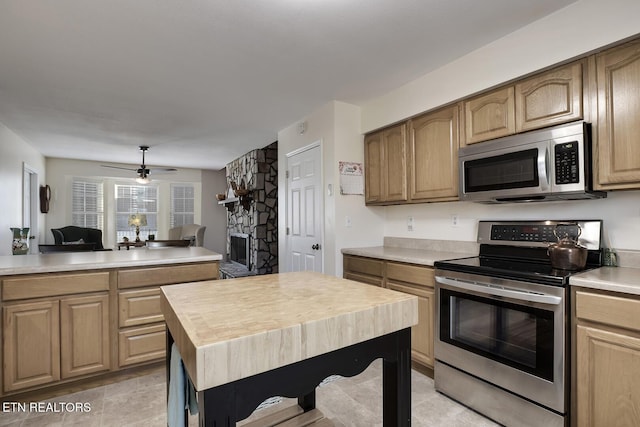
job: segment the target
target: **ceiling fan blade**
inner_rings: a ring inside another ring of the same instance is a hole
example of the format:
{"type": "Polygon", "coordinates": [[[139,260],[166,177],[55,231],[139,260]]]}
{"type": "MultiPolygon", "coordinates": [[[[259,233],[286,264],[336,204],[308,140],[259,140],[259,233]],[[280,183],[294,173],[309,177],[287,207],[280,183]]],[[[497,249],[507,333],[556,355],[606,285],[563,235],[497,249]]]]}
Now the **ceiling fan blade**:
{"type": "Polygon", "coordinates": [[[102,167],[116,169],[131,171],[136,171],[136,169],[130,168],[120,167],[116,166],[104,165],[99,165],[102,167]]]}
{"type": "Polygon", "coordinates": [[[178,170],[175,168],[149,168],[148,170],[151,172],[157,173],[170,172],[175,172],[178,170]]]}

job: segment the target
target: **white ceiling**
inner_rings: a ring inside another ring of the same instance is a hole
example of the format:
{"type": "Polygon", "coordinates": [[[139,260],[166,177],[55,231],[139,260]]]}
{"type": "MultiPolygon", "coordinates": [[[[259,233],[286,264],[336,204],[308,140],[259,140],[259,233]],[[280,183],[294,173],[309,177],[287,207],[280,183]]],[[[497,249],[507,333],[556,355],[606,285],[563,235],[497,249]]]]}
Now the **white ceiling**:
{"type": "Polygon", "coordinates": [[[252,149],[264,147],[277,139],[277,133],[332,99],[360,105],[575,1],[571,0],[145,0],[0,0],[0,121],[47,156],[138,164],[140,156],[136,146],[149,144],[148,165],[218,169],[252,149]]]}

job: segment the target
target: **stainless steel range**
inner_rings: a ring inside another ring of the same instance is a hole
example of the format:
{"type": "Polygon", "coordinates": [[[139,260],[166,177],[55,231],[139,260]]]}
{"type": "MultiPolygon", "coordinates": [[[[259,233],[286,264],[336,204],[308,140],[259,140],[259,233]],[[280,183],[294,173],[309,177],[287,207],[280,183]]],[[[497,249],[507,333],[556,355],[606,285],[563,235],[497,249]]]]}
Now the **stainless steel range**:
{"type": "Polygon", "coordinates": [[[587,269],[601,266],[601,248],[602,220],[586,221],[480,221],[478,228],[479,256],[436,262],[436,326],[434,379],[436,389],[502,424],[509,426],[568,426],[569,390],[569,301],[568,280],[573,271],[552,269],[547,252],[548,245],[557,240],[554,231],[577,237],[581,229],[578,242],[588,248],[587,269]]]}

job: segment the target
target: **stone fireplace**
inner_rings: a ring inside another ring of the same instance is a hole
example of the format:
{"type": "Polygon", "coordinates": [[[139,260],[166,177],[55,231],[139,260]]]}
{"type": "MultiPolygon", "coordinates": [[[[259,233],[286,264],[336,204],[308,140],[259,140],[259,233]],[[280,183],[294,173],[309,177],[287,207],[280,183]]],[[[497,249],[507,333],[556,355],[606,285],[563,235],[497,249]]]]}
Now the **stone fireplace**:
{"type": "Polygon", "coordinates": [[[227,186],[230,186],[232,181],[250,191],[244,203],[234,203],[232,207],[228,204],[227,223],[227,254],[229,260],[232,250],[231,243],[232,235],[246,235],[249,256],[248,263],[248,270],[255,274],[278,273],[277,182],[277,141],[265,148],[254,150],[226,165],[227,186]]]}

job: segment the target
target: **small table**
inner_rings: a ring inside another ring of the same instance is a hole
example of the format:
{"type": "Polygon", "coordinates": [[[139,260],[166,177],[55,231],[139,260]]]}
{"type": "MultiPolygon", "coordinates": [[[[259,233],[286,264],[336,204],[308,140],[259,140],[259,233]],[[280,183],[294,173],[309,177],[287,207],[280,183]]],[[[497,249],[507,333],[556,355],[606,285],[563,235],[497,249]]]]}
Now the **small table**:
{"type": "Polygon", "coordinates": [[[127,251],[131,247],[142,247],[146,246],[144,241],[137,242],[131,241],[127,241],[129,242],[118,242],[117,245],[119,251],[122,247],[126,247],[127,251]]]}
{"type": "Polygon", "coordinates": [[[161,309],[167,325],[167,375],[169,371],[171,345],[175,342],[182,357],[185,368],[198,394],[200,426],[235,426],[237,421],[248,417],[264,399],[274,396],[297,397],[300,408],[305,413],[315,409],[315,387],[325,378],[332,374],[352,376],[362,372],[374,359],[383,358],[383,423],[385,427],[408,427],[411,419],[411,327],[418,322],[417,297],[369,285],[312,272],[300,272],[265,275],[219,281],[209,281],[161,287],[161,309]]]}

